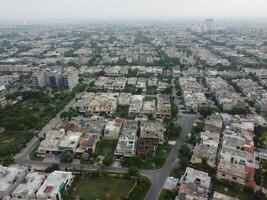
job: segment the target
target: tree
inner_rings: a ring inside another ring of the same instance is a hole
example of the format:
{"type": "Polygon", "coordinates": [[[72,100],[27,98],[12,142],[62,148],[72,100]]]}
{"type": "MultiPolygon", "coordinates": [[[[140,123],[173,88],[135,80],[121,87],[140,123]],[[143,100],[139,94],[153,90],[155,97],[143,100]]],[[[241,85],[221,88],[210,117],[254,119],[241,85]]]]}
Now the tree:
{"type": "Polygon", "coordinates": [[[179,151],[182,157],[184,157],[190,159],[192,155],[192,151],[191,150],[188,146],[189,145],[183,144],[182,143],[180,150],[179,151]]]}
{"type": "Polygon", "coordinates": [[[176,117],[178,113],[179,109],[175,102],[172,100],[171,103],[171,109],[172,117],[176,117]]]}
{"type": "Polygon", "coordinates": [[[138,170],[137,166],[133,165],[131,166],[130,166],[128,170],[130,175],[133,176],[139,175],[138,174],[138,170]]]}
{"type": "Polygon", "coordinates": [[[248,112],[249,112],[247,107],[243,106],[235,106],[232,108],[233,109],[228,112],[233,115],[240,114],[248,114],[248,112]]]}
{"type": "Polygon", "coordinates": [[[88,161],[89,157],[90,156],[88,152],[84,152],[81,157],[81,160],[84,161],[88,161]]]}
{"type": "Polygon", "coordinates": [[[65,151],[61,153],[60,156],[60,160],[61,162],[65,162],[69,163],[73,161],[74,158],[73,153],[72,153],[69,151],[65,151]]]}
{"type": "Polygon", "coordinates": [[[4,158],[2,162],[2,163],[4,166],[8,166],[14,162],[14,160],[12,156],[8,156],[4,158]]]}
{"type": "Polygon", "coordinates": [[[261,200],[267,200],[266,196],[265,195],[262,191],[256,191],[253,196],[254,199],[261,200]]]}
{"type": "Polygon", "coordinates": [[[103,164],[106,166],[110,166],[113,162],[114,161],[112,156],[107,155],[107,157],[106,155],[103,161],[103,164]]]}
{"type": "Polygon", "coordinates": [[[135,94],[140,95],[138,94],[142,94],[142,90],[143,92],[142,88],[137,88],[135,94]]]}
{"type": "Polygon", "coordinates": [[[164,199],[174,199],[177,195],[178,190],[176,189],[172,189],[174,190],[165,190],[166,192],[164,194],[164,199]]]}
{"type": "Polygon", "coordinates": [[[148,116],[148,120],[151,121],[155,119],[153,113],[149,113],[148,116]]]}
{"type": "Polygon", "coordinates": [[[172,93],[172,86],[168,86],[166,89],[166,93],[169,95],[173,94],[172,93]]]}
{"type": "Polygon", "coordinates": [[[45,171],[46,173],[50,173],[56,170],[59,170],[59,164],[52,164],[52,166],[46,168],[45,171]]]}
{"type": "Polygon", "coordinates": [[[135,156],[133,157],[127,158],[123,161],[123,165],[128,167],[131,166],[135,166],[140,167],[142,162],[142,160],[139,156],[135,156]]]}
{"type": "Polygon", "coordinates": [[[202,116],[206,118],[208,116],[215,112],[217,112],[220,110],[214,107],[206,106],[202,106],[204,107],[201,107],[199,111],[202,116]]]}
{"type": "Polygon", "coordinates": [[[182,129],[182,127],[176,122],[170,122],[170,124],[167,130],[165,135],[169,138],[167,139],[176,139],[179,135],[182,129]]]}

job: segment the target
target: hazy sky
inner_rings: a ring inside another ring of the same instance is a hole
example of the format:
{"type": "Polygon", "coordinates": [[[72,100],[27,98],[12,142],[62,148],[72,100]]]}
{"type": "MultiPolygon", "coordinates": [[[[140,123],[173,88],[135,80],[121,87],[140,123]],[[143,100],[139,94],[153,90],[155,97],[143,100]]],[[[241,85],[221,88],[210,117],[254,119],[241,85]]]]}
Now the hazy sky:
{"type": "Polygon", "coordinates": [[[95,19],[125,19],[129,18],[140,19],[158,19],[184,17],[188,18],[201,17],[228,17],[232,18],[239,17],[267,17],[267,0],[0,0],[0,19],[18,19],[22,20],[33,19],[95,19]]]}

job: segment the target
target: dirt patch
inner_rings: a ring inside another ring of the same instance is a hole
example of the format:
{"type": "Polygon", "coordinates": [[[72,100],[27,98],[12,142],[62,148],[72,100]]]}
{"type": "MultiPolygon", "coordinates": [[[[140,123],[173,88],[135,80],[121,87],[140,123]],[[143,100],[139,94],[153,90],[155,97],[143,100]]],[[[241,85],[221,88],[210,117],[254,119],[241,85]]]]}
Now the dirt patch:
{"type": "Polygon", "coordinates": [[[11,139],[2,141],[3,144],[9,143],[13,141],[15,139],[13,138],[11,139]]]}
{"type": "Polygon", "coordinates": [[[0,128],[0,134],[4,132],[5,130],[5,128],[1,127],[0,128]]]}

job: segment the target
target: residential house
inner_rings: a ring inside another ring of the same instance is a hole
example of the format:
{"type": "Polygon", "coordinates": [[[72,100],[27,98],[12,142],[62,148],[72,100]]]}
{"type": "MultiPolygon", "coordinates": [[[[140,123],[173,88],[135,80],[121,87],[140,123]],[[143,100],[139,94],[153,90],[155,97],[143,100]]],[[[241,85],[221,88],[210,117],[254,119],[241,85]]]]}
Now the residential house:
{"type": "Polygon", "coordinates": [[[158,96],[157,97],[157,104],[156,117],[159,118],[167,118],[171,117],[171,106],[169,96],[160,95],[158,96]]]}
{"type": "Polygon", "coordinates": [[[144,97],[143,95],[133,95],[130,101],[129,112],[129,114],[133,114],[139,116],[142,114],[143,105],[143,101],[144,97]]]}
{"type": "Polygon", "coordinates": [[[72,173],[73,172],[59,171],[55,171],[48,175],[48,176],[44,182],[41,187],[36,194],[38,200],[48,200],[46,199],[53,200],[62,200],[62,192],[66,191],[69,188],[73,181],[74,177],[72,173]]]}
{"type": "Polygon", "coordinates": [[[132,120],[126,120],[123,124],[123,126],[122,131],[117,144],[114,154],[117,158],[130,157],[136,156],[135,155],[136,151],[137,135],[138,124],[136,121],[132,120]]]}
{"type": "Polygon", "coordinates": [[[119,134],[120,134],[123,122],[123,119],[119,118],[117,118],[112,121],[108,121],[104,131],[104,138],[106,139],[115,140],[119,138],[119,134]]]}
{"type": "Polygon", "coordinates": [[[37,199],[36,196],[37,191],[39,190],[41,186],[45,179],[45,175],[38,172],[32,171],[34,172],[29,172],[24,179],[23,182],[20,183],[12,193],[11,197],[16,199],[19,200],[19,199],[26,200],[33,200],[37,199]]]}
{"type": "Polygon", "coordinates": [[[24,166],[14,165],[7,167],[0,165],[0,199],[2,199],[6,196],[10,195],[13,190],[23,181],[27,173],[27,168],[24,166]]]}
{"type": "Polygon", "coordinates": [[[164,140],[164,134],[166,130],[161,123],[153,122],[142,122],[141,125],[140,132],[140,136],[138,140],[137,150],[137,154],[143,156],[153,155],[155,152],[158,145],[163,144],[164,140]]]}
{"type": "Polygon", "coordinates": [[[185,172],[181,179],[181,184],[179,188],[178,197],[179,200],[188,200],[193,199],[204,200],[208,200],[209,198],[211,186],[211,178],[208,174],[208,173],[198,170],[188,167],[187,167],[185,172]]]}

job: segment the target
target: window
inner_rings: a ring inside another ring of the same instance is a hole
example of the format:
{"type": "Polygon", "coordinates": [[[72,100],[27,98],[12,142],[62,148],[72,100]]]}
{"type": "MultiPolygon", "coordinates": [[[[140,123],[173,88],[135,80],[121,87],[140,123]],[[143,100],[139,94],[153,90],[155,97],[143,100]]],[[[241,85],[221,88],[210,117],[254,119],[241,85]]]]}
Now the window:
{"type": "Polygon", "coordinates": [[[224,177],[227,175],[223,174],[221,175],[224,177]]]}
{"type": "Polygon", "coordinates": [[[233,180],[237,180],[237,178],[236,177],[232,177],[233,180]]]}

